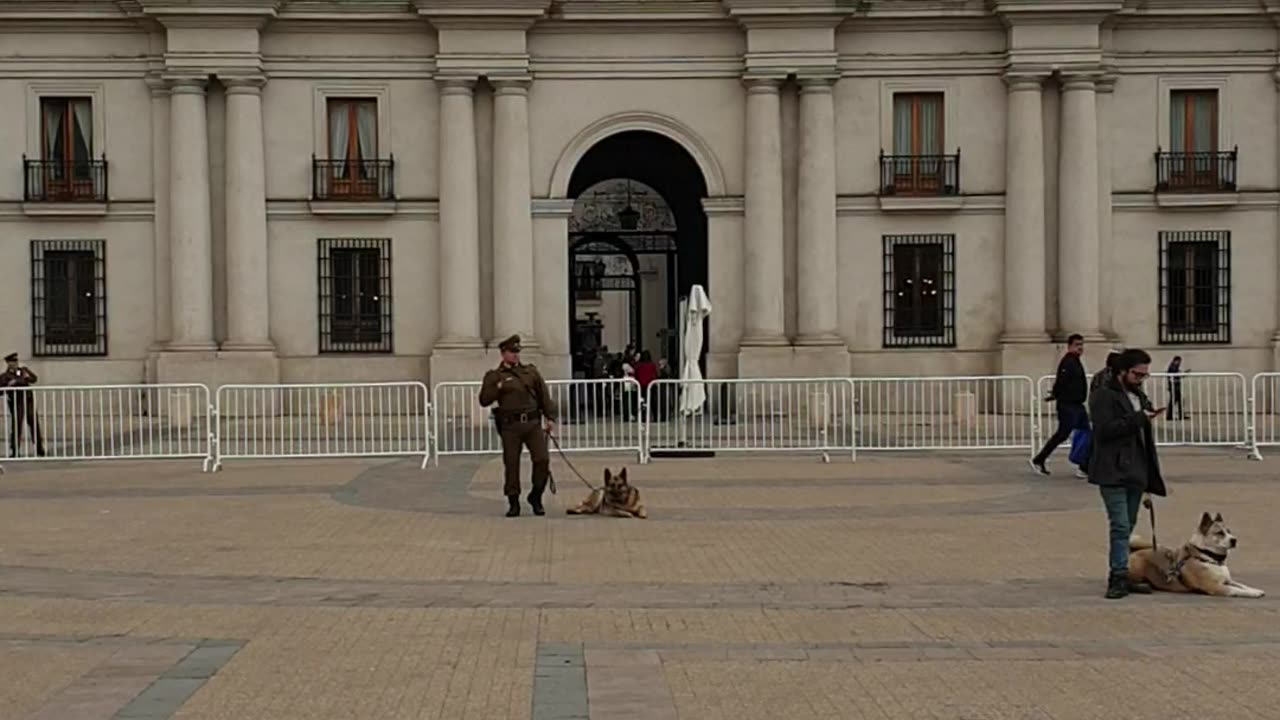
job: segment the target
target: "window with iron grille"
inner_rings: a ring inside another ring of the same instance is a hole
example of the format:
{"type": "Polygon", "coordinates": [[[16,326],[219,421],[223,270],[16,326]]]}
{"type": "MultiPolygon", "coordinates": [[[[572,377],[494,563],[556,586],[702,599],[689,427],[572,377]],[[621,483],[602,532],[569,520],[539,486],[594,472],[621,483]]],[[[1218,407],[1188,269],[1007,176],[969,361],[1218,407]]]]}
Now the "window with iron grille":
{"type": "Polygon", "coordinates": [[[106,356],[108,351],[105,258],[105,240],[36,240],[31,242],[32,277],[31,275],[33,356],[42,357],[71,356],[106,356]]]}
{"type": "Polygon", "coordinates": [[[390,353],[393,349],[391,273],[391,239],[340,238],[320,240],[318,261],[319,279],[319,350],[323,353],[390,353]]]}
{"type": "Polygon", "coordinates": [[[1160,316],[1159,339],[1161,343],[1176,344],[1199,343],[1231,343],[1230,236],[1230,231],[1165,231],[1159,233],[1160,251],[1159,264],[1160,300],[1160,316]]]}
{"type": "Polygon", "coordinates": [[[922,235],[887,235],[883,237],[884,255],[884,347],[955,347],[954,234],[927,234],[922,235]]]}

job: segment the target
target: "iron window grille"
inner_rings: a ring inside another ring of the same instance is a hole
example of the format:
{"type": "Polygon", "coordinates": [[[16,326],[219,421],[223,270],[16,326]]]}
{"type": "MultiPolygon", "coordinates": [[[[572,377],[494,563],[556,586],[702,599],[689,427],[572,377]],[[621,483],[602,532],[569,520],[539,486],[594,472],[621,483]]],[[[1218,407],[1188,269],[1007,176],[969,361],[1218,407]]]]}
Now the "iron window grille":
{"type": "Polygon", "coordinates": [[[1163,344],[1225,344],[1231,342],[1230,231],[1161,231],[1159,235],[1160,250],[1159,263],[1159,342],[1163,344]]]}
{"type": "Polygon", "coordinates": [[[954,347],[956,343],[955,324],[955,266],[953,234],[919,234],[915,235],[887,235],[883,237],[884,257],[884,307],[883,346],[887,348],[916,347],[954,347]]]}
{"type": "Polygon", "coordinates": [[[319,349],[321,353],[392,353],[393,347],[391,266],[391,240],[386,238],[341,238],[319,240],[318,249],[319,299],[319,349]]]}
{"type": "Polygon", "coordinates": [[[105,240],[36,240],[31,243],[32,274],[31,279],[33,356],[42,357],[75,356],[104,356],[108,354],[105,240]]]}

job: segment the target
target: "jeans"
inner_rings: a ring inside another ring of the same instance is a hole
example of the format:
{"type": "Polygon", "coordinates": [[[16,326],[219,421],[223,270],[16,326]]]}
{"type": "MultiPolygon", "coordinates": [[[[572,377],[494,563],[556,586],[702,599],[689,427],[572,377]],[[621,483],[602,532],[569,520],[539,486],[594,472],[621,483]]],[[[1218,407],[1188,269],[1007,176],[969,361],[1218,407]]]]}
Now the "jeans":
{"type": "Polygon", "coordinates": [[[1089,428],[1088,415],[1084,405],[1059,402],[1055,404],[1058,423],[1057,428],[1034,459],[1037,464],[1043,464],[1055,449],[1069,438],[1073,430],[1080,428],[1089,428]]]}
{"type": "Polygon", "coordinates": [[[1103,486],[1100,490],[1109,523],[1109,566],[1111,575],[1127,575],[1130,537],[1136,524],[1144,491],[1122,486],[1103,486]]]}

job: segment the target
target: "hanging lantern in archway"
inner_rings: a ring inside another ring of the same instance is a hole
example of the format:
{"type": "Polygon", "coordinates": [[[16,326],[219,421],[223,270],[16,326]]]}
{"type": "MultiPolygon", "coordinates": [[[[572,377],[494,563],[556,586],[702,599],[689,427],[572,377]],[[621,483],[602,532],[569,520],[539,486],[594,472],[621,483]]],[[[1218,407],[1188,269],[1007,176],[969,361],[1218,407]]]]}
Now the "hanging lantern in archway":
{"type": "Polygon", "coordinates": [[[632,207],[630,194],[631,188],[630,179],[627,182],[627,199],[625,207],[618,214],[619,225],[623,231],[633,231],[638,228],[640,213],[632,207]]]}

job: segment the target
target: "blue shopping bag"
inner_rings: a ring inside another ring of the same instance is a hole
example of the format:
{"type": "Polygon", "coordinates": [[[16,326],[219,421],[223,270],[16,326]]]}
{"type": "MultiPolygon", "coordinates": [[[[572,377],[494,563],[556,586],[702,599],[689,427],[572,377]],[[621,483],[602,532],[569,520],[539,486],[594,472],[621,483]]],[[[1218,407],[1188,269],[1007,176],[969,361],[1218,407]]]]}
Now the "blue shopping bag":
{"type": "Polygon", "coordinates": [[[1091,449],[1091,430],[1084,428],[1073,430],[1071,441],[1071,447],[1068,458],[1071,463],[1079,466],[1087,463],[1091,449]]]}

